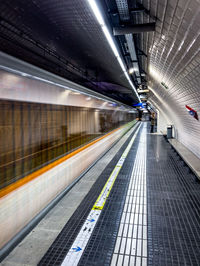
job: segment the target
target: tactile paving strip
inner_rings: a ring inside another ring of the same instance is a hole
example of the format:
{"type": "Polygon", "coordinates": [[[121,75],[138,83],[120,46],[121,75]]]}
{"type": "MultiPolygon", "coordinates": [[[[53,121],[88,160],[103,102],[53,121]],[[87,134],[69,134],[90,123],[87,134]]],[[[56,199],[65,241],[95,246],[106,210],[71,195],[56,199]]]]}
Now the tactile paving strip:
{"type": "Polygon", "coordinates": [[[111,266],[135,266],[133,265],[142,266],[147,266],[147,219],[146,190],[146,123],[140,136],[139,143],[135,159],[128,190],[121,220],[114,252],[112,259],[111,266]]]}
{"type": "Polygon", "coordinates": [[[148,204],[148,265],[151,266],[159,265],[166,266],[200,265],[200,184],[195,181],[195,177],[189,170],[170,145],[162,136],[148,135],[147,158],[147,174],[148,204]]]}
{"type": "Polygon", "coordinates": [[[86,249],[79,262],[79,266],[91,266],[96,265],[101,266],[105,265],[110,265],[118,233],[120,223],[126,199],[126,195],[127,193],[131,176],[136,153],[138,148],[142,128],[141,128],[131,149],[118,176],[112,189],[109,197],[106,203],[98,222],[94,232],[93,233],[86,249]]]}
{"type": "MultiPolygon", "coordinates": [[[[106,203],[105,209],[102,213],[102,217],[95,227],[95,231],[92,235],[87,247],[80,261],[79,265],[109,265],[112,255],[122,211],[125,199],[126,191],[130,177],[131,169],[130,164],[132,163],[133,157],[137,148],[137,137],[135,143],[131,149],[129,154],[117,178],[106,203]],[[116,192],[115,192],[113,197],[114,188],[116,192]]],[[[122,153],[128,144],[133,134],[132,134],[113,159],[102,173],[87,195],[77,209],[56,239],[38,265],[60,265],[65,257],[84,222],[88,214],[101,191],[105,183],[120,157],[122,153]]]]}

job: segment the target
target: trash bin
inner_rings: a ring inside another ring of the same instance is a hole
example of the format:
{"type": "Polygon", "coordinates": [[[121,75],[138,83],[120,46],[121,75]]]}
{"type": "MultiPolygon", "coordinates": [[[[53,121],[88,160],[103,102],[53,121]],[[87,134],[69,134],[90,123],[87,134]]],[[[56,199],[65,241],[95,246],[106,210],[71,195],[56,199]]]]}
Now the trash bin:
{"type": "Polygon", "coordinates": [[[173,126],[172,125],[168,125],[170,126],[167,126],[167,139],[171,139],[172,137],[172,130],[173,126]]]}

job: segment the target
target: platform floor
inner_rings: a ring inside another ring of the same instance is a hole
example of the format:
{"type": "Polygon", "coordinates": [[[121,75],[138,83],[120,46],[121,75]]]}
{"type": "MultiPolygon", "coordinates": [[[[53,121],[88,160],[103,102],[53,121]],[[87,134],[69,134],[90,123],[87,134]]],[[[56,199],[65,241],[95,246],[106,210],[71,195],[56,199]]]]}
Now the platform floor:
{"type": "Polygon", "coordinates": [[[154,134],[149,134],[148,122],[142,122],[140,127],[136,127],[118,142],[86,175],[46,217],[0,265],[74,265],[123,265],[138,266],[153,265],[157,266],[184,265],[200,265],[200,185],[186,166],[162,135],[154,134]]]}

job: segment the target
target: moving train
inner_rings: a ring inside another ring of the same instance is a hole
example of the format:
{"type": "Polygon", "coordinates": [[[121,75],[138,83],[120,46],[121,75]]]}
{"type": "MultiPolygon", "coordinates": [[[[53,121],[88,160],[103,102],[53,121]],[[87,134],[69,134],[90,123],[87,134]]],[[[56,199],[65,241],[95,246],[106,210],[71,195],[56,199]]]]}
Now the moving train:
{"type": "Polygon", "coordinates": [[[131,128],[138,118],[138,114],[136,110],[67,80],[0,52],[0,171],[0,226],[1,230],[0,247],[6,252],[30,230],[47,212],[80,178],[87,169],[93,164],[126,132],[131,128]]]}

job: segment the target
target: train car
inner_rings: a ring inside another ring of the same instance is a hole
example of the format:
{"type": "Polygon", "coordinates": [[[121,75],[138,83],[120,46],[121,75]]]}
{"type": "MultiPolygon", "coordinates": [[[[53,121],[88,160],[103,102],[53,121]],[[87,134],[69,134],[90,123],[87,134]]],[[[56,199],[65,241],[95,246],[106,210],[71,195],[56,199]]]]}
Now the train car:
{"type": "Polygon", "coordinates": [[[8,249],[38,221],[70,188],[74,183],[78,181],[83,173],[93,164],[128,130],[133,126],[138,116],[138,112],[131,108],[95,92],[26,63],[4,54],[0,53],[1,62],[0,69],[0,198],[0,225],[1,231],[0,248],[8,249]]]}

